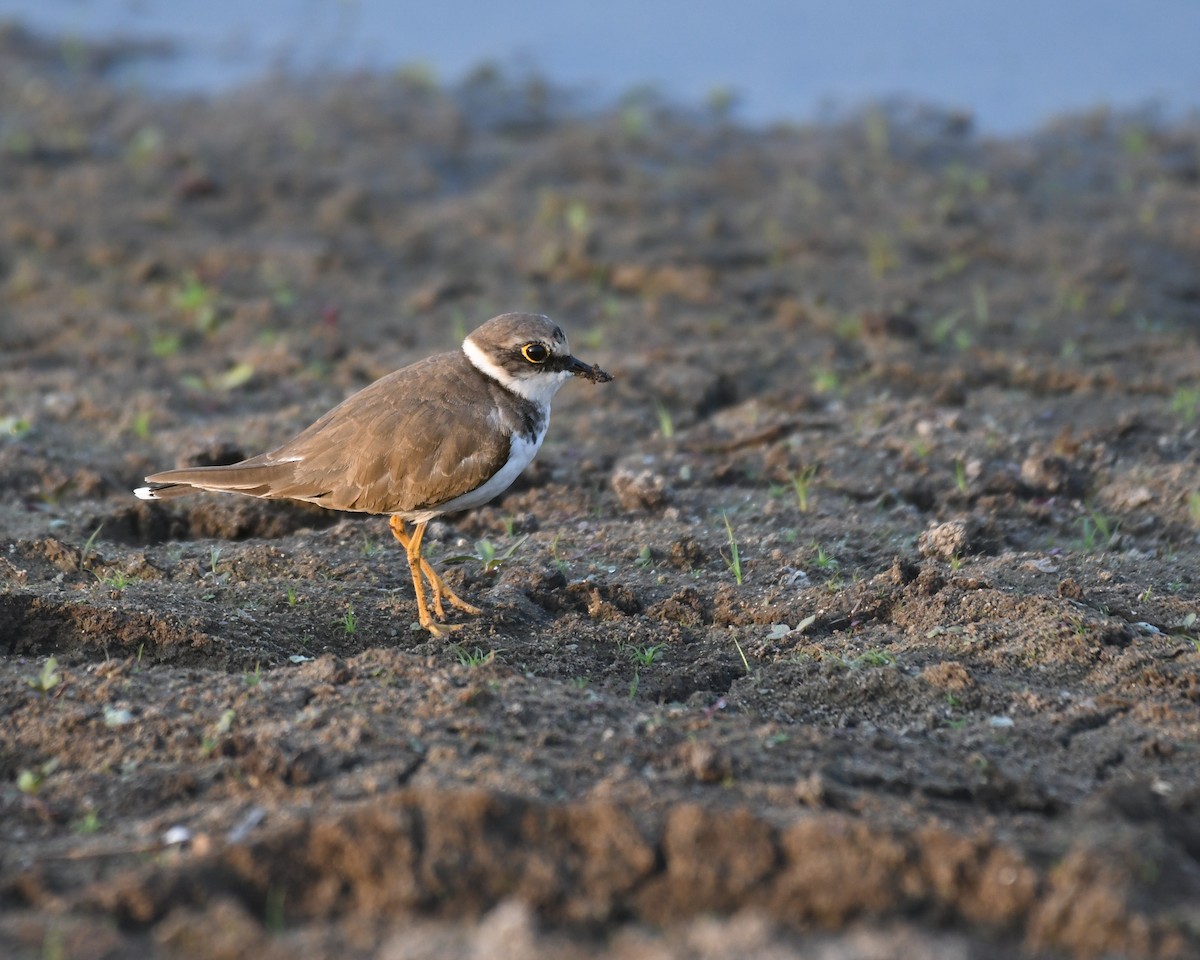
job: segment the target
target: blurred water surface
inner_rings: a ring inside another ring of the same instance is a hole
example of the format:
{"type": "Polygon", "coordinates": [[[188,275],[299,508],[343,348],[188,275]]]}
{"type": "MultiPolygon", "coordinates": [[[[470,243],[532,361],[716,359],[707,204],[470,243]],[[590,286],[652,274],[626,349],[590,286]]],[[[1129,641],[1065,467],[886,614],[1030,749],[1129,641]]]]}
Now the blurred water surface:
{"type": "Polygon", "coordinates": [[[453,82],[483,63],[538,73],[599,100],[645,85],[687,105],[734,97],[736,115],[746,122],[807,121],[893,96],[970,112],[985,133],[1011,133],[1029,129],[1059,114],[1106,106],[1121,110],[1157,107],[1170,114],[1196,110],[1200,101],[1200,0],[1016,0],[970,3],[936,0],[899,4],[889,0],[750,0],[698,3],[693,0],[622,0],[495,3],[485,0],[27,0],[0,0],[0,19],[15,20],[37,30],[79,39],[168,39],[177,51],[171,58],[146,58],[124,67],[120,80],[153,91],[221,91],[275,71],[387,69],[416,64],[440,81],[453,82]]]}

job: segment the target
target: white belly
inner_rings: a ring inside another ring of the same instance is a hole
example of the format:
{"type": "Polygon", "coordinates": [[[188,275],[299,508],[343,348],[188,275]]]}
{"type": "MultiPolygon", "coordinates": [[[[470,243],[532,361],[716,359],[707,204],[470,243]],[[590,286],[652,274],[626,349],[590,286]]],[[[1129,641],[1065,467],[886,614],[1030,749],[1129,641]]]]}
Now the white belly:
{"type": "Polygon", "coordinates": [[[542,429],[532,438],[513,436],[508,460],[492,477],[479,487],[434,508],[403,513],[401,517],[410,522],[422,522],[445,513],[451,513],[476,507],[488,502],[508,488],[535,457],[545,436],[549,421],[547,414],[542,429]]]}

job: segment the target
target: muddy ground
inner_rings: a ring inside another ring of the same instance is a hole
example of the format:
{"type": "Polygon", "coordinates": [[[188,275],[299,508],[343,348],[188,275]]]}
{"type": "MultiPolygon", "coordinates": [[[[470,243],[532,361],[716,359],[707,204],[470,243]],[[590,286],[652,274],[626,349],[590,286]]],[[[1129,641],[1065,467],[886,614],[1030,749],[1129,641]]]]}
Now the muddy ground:
{"type": "Polygon", "coordinates": [[[874,110],[823,126],[748,131],[714,109],[687,113],[645,96],[587,115],[547,85],[485,71],[450,90],[415,72],[263,85],[216,99],[155,101],[107,82],[121,52],[40,43],[11,28],[0,37],[0,949],[12,957],[1143,957],[1200,956],[1200,349],[1200,127],[1147,115],[1071,117],[1020,140],[982,139],[964,117],[913,107],[874,110]],[[577,354],[617,375],[611,385],[567,384],[539,459],[500,500],[431,526],[427,554],[486,614],[446,641],[419,631],[404,556],[383,521],[217,495],[146,505],[129,493],[147,472],[178,464],[220,462],[271,447],[383,372],[455,343],[478,322],[510,308],[547,312],[563,323],[577,354]]]}

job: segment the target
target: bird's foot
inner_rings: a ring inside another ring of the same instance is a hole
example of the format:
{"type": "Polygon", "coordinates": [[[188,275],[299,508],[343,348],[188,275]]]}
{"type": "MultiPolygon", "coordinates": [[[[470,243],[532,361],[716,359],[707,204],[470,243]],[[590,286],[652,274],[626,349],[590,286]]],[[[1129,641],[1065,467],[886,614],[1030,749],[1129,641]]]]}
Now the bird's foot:
{"type": "Polygon", "coordinates": [[[440,639],[448,636],[454,632],[464,628],[465,624],[451,624],[439,623],[431,618],[426,622],[422,622],[421,626],[433,636],[440,639]]]}
{"type": "Polygon", "coordinates": [[[442,579],[423,558],[421,564],[422,572],[429,584],[433,594],[433,606],[439,620],[444,620],[446,615],[443,604],[443,599],[448,600],[452,606],[469,615],[481,615],[483,610],[459,597],[442,579]]]}

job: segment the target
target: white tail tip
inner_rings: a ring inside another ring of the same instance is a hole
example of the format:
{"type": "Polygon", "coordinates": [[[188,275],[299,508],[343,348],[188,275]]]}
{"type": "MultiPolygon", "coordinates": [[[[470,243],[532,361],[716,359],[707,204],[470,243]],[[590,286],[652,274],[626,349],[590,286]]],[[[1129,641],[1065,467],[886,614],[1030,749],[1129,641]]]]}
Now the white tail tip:
{"type": "Polygon", "coordinates": [[[134,489],[133,493],[137,498],[145,500],[156,500],[161,499],[153,489],[147,486],[134,489]]]}

